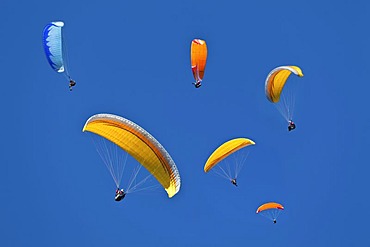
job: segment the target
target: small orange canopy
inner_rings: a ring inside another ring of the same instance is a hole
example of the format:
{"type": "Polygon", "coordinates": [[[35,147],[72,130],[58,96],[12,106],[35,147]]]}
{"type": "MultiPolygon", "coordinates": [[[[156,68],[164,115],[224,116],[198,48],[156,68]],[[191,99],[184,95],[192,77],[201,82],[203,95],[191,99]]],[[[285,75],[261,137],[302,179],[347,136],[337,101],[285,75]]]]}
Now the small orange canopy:
{"type": "Polygon", "coordinates": [[[277,209],[284,210],[284,208],[281,204],[274,202],[269,202],[264,204],[259,207],[258,208],[256,212],[257,214],[263,211],[271,209],[277,209]]]}

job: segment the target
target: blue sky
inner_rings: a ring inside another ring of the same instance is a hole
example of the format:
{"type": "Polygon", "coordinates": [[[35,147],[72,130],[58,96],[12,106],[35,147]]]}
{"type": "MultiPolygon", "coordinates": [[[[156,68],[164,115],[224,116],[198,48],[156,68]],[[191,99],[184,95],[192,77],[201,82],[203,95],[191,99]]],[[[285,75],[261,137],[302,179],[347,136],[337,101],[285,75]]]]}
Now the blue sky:
{"type": "Polygon", "coordinates": [[[366,153],[370,143],[368,104],[367,100],[370,38],[368,31],[370,5],[368,1],[311,1],[121,1],[110,2],[94,1],[47,1],[1,0],[0,5],[1,54],[0,59],[3,87],[1,100],[2,110],[2,150],[0,171],[1,201],[0,246],[230,246],[366,246],[370,245],[367,235],[370,217],[368,213],[369,159],[366,153]],[[152,134],[168,151],[176,163],[182,179],[181,191],[169,200],[164,190],[154,193],[132,194],[119,203],[114,202],[114,183],[88,136],[81,131],[86,120],[96,113],[113,113],[134,121],[152,134]],[[303,86],[297,97],[295,119],[298,129],[288,134],[284,120],[264,95],[264,80],[270,70],[279,65],[299,65],[305,76],[291,80],[303,86]],[[236,137],[248,137],[256,142],[239,177],[237,188],[221,178],[203,172],[203,165],[214,149],[223,142],[236,137]],[[43,52],[41,40],[43,28],[48,22],[63,19],[71,75],[78,83],[71,94],[65,79],[50,69],[43,52]],[[190,65],[190,43],[193,38],[206,39],[208,48],[208,60],[202,87],[197,90],[191,85],[193,81],[190,65]],[[286,207],[275,225],[255,213],[257,206],[268,201],[278,201],[286,207]]]}

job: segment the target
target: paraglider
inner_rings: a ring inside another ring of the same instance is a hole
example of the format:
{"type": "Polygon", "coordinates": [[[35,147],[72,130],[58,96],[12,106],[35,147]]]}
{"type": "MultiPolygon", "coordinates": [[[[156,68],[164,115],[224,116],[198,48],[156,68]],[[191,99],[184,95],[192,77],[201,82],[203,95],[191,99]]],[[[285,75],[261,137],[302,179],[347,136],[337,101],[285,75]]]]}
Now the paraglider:
{"type": "Polygon", "coordinates": [[[246,159],[247,155],[240,150],[250,145],[254,145],[256,143],[251,140],[246,138],[235,138],[224,143],[215,150],[209,157],[204,167],[204,172],[208,172],[216,166],[220,169],[220,172],[213,170],[218,175],[230,181],[233,185],[237,186],[237,179],[238,175],[242,168],[246,159]],[[234,155],[235,161],[231,167],[228,163],[225,168],[220,164],[227,158],[234,153],[239,154],[239,159],[234,155]],[[238,153],[235,152],[239,151],[238,153]]]}
{"type": "Polygon", "coordinates": [[[43,46],[46,57],[48,62],[52,69],[58,73],[62,73],[66,77],[69,82],[69,88],[71,92],[76,83],[71,77],[68,71],[65,54],[65,49],[62,32],[62,28],[64,27],[64,23],[61,21],[56,21],[50,23],[46,25],[43,31],[43,46]]]}
{"type": "MultiPolygon", "coordinates": [[[[124,198],[126,194],[131,193],[131,187],[125,190],[119,189],[124,168],[120,167],[124,162],[120,158],[115,161],[115,157],[119,156],[118,152],[124,152],[131,156],[140,164],[140,168],[143,167],[150,173],[149,175],[155,178],[166,191],[169,198],[173,197],[180,189],[181,182],[178,170],[172,158],[164,148],[153,136],[138,125],[131,121],[122,117],[110,114],[98,114],[89,118],[86,122],[83,128],[83,132],[91,132],[98,140],[107,141],[99,148],[97,144],[97,149],[108,169],[109,170],[116,185],[116,200],[120,200],[124,198]],[[117,148],[107,147],[107,143],[117,148]]],[[[131,182],[130,180],[130,186],[136,179],[137,173],[136,171],[131,182]]],[[[144,179],[140,184],[145,182],[144,179]]]]}
{"type": "Polygon", "coordinates": [[[269,219],[273,221],[274,225],[275,224],[277,223],[277,219],[281,211],[284,210],[283,204],[282,206],[281,204],[274,202],[268,202],[270,203],[266,203],[258,207],[257,211],[256,209],[256,214],[260,214],[269,219]]]}
{"type": "Polygon", "coordinates": [[[296,127],[295,123],[291,120],[289,120],[288,131],[294,130],[296,127]]]}
{"type": "Polygon", "coordinates": [[[296,90],[293,89],[293,85],[287,89],[286,87],[286,83],[289,77],[292,73],[300,77],[304,77],[302,71],[299,67],[295,66],[281,66],[272,70],[268,75],[265,82],[265,92],[267,99],[275,105],[281,114],[285,119],[288,123],[288,131],[294,130],[296,127],[295,123],[292,121],[294,109],[295,101],[295,96],[296,90]],[[284,87],[286,92],[285,94],[283,91],[284,87]]]}
{"type": "Polygon", "coordinates": [[[117,188],[115,197],[115,201],[120,201],[124,198],[126,194],[124,190],[122,189],[117,188]]]}
{"type": "Polygon", "coordinates": [[[236,186],[237,186],[236,178],[232,178],[234,179],[231,179],[231,183],[236,186]]]}
{"type": "Polygon", "coordinates": [[[72,86],[73,88],[76,84],[76,82],[74,80],[70,79],[69,86],[70,91],[72,91],[72,86]]]}
{"type": "Polygon", "coordinates": [[[193,39],[191,43],[191,65],[192,71],[195,81],[193,84],[196,88],[198,88],[202,85],[201,83],[203,79],[206,64],[207,56],[207,46],[205,41],[200,39],[193,39]]]}

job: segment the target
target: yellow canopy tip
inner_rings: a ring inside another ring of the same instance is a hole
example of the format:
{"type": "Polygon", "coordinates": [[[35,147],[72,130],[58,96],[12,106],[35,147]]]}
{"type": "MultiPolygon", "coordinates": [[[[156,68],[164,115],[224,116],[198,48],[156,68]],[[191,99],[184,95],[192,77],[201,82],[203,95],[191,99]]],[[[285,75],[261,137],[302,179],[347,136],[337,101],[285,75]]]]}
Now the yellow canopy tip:
{"type": "Polygon", "coordinates": [[[167,193],[169,198],[171,198],[175,195],[176,195],[179,190],[179,188],[173,187],[172,186],[170,187],[165,189],[167,193]]]}
{"type": "Polygon", "coordinates": [[[87,126],[91,120],[92,119],[93,119],[95,115],[91,117],[85,122],[85,123],[83,127],[82,132],[85,132],[87,127],[87,126]]]}

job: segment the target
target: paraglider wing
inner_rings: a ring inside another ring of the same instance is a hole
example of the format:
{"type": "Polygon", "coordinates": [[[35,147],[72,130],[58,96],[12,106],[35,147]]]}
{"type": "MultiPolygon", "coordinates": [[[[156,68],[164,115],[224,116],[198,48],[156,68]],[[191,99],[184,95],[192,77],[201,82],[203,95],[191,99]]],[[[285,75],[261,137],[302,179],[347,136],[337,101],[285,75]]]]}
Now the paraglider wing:
{"type": "Polygon", "coordinates": [[[259,207],[258,208],[256,212],[257,214],[266,210],[275,209],[284,210],[284,208],[281,204],[274,202],[269,202],[264,204],[259,207]]]}
{"type": "Polygon", "coordinates": [[[206,65],[207,55],[207,46],[205,41],[200,39],[194,39],[191,44],[191,64],[194,78],[196,81],[204,79],[203,78],[206,65]]]}
{"type": "Polygon", "coordinates": [[[45,26],[43,33],[43,45],[45,53],[47,60],[50,65],[56,72],[61,73],[65,71],[65,69],[63,59],[62,36],[62,28],[64,25],[64,23],[60,21],[56,21],[58,22],[52,22],[45,26]]]}
{"type": "Polygon", "coordinates": [[[272,220],[274,224],[277,223],[277,219],[280,213],[284,208],[281,204],[274,202],[270,202],[262,205],[256,210],[256,214],[262,215],[270,220],[272,220]]]}
{"type": "Polygon", "coordinates": [[[303,74],[300,68],[296,66],[281,66],[272,70],[268,75],[265,82],[265,92],[267,99],[273,103],[277,103],[280,99],[280,95],[287,80],[291,74],[292,73],[300,77],[303,77],[303,74]]]}
{"type": "Polygon", "coordinates": [[[88,119],[83,129],[83,132],[88,131],[96,134],[114,143],[125,151],[138,161],[143,166],[154,176],[167,192],[170,198],[174,196],[180,189],[180,176],[177,168],[174,162],[168,153],[160,143],[155,138],[142,128],[131,121],[116,115],[108,114],[97,114],[88,119]]]}
{"type": "Polygon", "coordinates": [[[239,150],[247,146],[256,144],[252,140],[245,138],[237,138],[226,142],[220,146],[211,154],[206,163],[204,167],[204,171],[207,172],[212,169],[215,165],[230,155],[239,150]]]}

